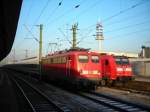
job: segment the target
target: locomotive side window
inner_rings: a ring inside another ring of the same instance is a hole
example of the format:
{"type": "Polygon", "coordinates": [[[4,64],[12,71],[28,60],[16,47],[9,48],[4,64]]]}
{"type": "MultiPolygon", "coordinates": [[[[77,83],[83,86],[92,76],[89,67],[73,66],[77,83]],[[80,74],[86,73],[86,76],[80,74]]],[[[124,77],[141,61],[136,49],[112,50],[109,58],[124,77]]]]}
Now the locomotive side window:
{"type": "Polygon", "coordinates": [[[66,63],[66,57],[61,57],[61,63],[66,63]]]}
{"type": "Polygon", "coordinates": [[[57,59],[57,63],[59,63],[60,65],[61,61],[61,57],[58,57],[57,59]]]}
{"type": "Polygon", "coordinates": [[[49,63],[51,63],[51,59],[49,57],[48,62],[49,63]]]}
{"type": "Polygon", "coordinates": [[[99,57],[97,56],[91,56],[91,61],[94,63],[99,63],[99,57]]]}
{"type": "Polygon", "coordinates": [[[66,63],[66,57],[57,57],[49,59],[49,63],[54,64],[62,64],[66,63]]]}
{"type": "Polygon", "coordinates": [[[79,55],[78,60],[79,62],[83,63],[87,63],[88,61],[88,56],[86,55],[79,55]]]}
{"type": "Polygon", "coordinates": [[[57,58],[53,58],[53,63],[56,64],[57,62],[57,58]]]}
{"type": "Polygon", "coordinates": [[[44,63],[47,64],[47,59],[46,60],[45,58],[44,63]]]}

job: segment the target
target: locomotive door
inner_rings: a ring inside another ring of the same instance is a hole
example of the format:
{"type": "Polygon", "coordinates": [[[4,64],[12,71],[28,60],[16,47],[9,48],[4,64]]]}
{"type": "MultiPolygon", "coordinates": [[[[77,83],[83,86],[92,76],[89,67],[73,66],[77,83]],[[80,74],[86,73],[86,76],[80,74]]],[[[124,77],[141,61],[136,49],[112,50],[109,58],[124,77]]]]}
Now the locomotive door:
{"type": "Polygon", "coordinates": [[[67,58],[66,69],[66,77],[68,77],[69,79],[71,72],[71,58],[69,57],[67,58]]]}
{"type": "Polygon", "coordinates": [[[109,77],[110,71],[110,70],[109,66],[110,68],[109,64],[109,60],[105,60],[104,63],[103,67],[104,65],[103,71],[104,69],[104,76],[109,77]]]}

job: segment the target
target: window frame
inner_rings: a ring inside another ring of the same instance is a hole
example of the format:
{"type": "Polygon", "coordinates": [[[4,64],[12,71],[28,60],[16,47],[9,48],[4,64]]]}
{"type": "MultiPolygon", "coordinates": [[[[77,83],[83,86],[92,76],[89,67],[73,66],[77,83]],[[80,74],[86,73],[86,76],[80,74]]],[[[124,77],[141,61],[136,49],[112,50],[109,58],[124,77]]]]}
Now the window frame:
{"type": "Polygon", "coordinates": [[[97,55],[91,55],[91,60],[92,63],[96,63],[96,64],[100,63],[100,57],[97,55]],[[96,59],[95,62],[92,58],[93,57],[95,57],[93,56],[98,57],[98,62],[96,59]]]}
{"type": "Polygon", "coordinates": [[[78,62],[83,63],[88,63],[89,61],[89,56],[85,54],[79,54],[78,57],[78,62]],[[87,61],[83,61],[83,59],[81,62],[80,56],[86,56],[87,57],[87,61]]]}

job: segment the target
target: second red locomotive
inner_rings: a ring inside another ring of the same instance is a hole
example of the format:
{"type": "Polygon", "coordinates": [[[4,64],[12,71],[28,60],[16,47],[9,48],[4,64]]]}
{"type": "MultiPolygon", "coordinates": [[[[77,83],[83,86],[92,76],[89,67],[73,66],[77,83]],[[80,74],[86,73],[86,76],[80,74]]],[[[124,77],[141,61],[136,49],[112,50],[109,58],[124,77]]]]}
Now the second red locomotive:
{"type": "Polygon", "coordinates": [[[125,56],[118,56],[108,55],[105,55],[101,56],[101,62],[102,68],[103,80],[107,82],[107,83],[111,82],[109,83],[116,82],[121,82],[125,83],[130,80],[131,80],[133,76],[132,71],[131,64],[129,62],[128,58],[125,56]]]}

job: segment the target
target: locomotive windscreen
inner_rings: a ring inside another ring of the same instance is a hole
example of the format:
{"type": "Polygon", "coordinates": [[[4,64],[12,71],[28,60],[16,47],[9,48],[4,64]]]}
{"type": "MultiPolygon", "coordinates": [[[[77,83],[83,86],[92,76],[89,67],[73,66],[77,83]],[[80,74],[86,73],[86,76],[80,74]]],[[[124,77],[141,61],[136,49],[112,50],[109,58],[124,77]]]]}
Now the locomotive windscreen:
{"type": "Polygon", "coordinates": [[[99,56],[91,56],[91,59],[93,63],[99,63],[99,56]]]}
{"type": "Polygon", "coordinates": [[[88,61],[88,56],[86,55],[79,55],[78,59],[79,61],[79,62],[83,63],[87,63],[88,61]]]}
{"type": "Polygon", "coordinates": [[[117,58],[115,59],[117,64],[121,65],[125,65],[129,64],[129,60],[126,58],[117,58]]]}

